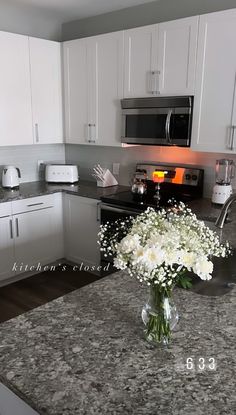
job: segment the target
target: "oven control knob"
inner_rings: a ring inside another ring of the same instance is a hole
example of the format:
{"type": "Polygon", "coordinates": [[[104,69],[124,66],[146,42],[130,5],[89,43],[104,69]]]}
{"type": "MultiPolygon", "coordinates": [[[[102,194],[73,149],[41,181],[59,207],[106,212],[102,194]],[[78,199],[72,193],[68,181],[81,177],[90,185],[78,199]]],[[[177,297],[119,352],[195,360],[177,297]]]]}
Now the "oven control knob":
{"type": "Polygon", "coordinates": [[[188,180],[186,181],[191,180],[191,175],[190,174],[186,174],[185,177],[185,179],[188,180]]]}
{"type": "Polygon", "coordinates": [[[198,177],[196,176],[198,175],[194,174],[192,176],[192,180],[195,181],[196,181],[198,177]]]}

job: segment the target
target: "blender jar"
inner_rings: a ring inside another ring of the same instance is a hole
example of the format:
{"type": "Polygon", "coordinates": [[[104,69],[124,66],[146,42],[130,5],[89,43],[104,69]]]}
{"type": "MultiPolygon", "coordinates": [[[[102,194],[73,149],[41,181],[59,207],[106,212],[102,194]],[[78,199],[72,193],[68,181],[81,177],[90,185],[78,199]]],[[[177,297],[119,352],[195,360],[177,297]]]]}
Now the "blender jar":
{"type": "Polygon", "coordinates": [[[235,165],[233,160],[225,159],[218,159],[220,160],[216,160],[216,184],[221,185],[230,185],[231,181],[235,174],[235,165]]]}

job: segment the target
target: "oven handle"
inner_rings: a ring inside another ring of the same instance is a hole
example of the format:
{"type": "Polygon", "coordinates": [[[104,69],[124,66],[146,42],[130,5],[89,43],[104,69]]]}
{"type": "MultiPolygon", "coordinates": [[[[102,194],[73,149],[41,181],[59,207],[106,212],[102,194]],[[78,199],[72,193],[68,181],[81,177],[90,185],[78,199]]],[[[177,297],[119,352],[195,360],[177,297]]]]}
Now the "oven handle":
{"type": "Polygon", "coordinates": [[[101,206],[101,210],[104,210],[113,212],[129,214],[139,214],[143,212],[138,210],[132,209],[125,209],[121,207],[115,207],[108,205],[102,203],[101,206]]]}

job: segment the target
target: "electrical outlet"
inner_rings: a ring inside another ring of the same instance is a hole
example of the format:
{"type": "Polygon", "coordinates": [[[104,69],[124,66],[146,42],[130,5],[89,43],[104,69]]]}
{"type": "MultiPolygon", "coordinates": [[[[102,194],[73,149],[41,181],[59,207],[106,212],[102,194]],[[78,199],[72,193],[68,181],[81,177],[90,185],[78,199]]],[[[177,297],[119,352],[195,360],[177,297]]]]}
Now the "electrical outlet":
{"type": "Polygon", "coordinates": [[[119,175],[120,165],[120,163],[113,163],[113,174],[115,175],[119,175]]]}

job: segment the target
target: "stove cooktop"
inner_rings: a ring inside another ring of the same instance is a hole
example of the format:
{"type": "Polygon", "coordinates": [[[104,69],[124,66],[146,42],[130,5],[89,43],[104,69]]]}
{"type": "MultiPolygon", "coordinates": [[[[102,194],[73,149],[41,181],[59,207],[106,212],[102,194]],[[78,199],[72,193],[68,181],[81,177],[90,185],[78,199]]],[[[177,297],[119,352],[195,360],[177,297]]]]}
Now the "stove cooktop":
{"type": "Polygon", "coordinates": [[[130,191],[126,191],[124,192],[118,193],[101,198],[102,202],[112,205],[117,206],[137,209],[142,210],[148,209],[146,207],[151,207],[155,208],[159,207],[166,207],[169,201],[172,200],[187,202],[191,199],[186,195],[181,195],[169,193],[161,193],[161,199],[158,205],[154,197],[154,193],[147,193],[146,195],[142,195],[134,194],[130,191]]]}

